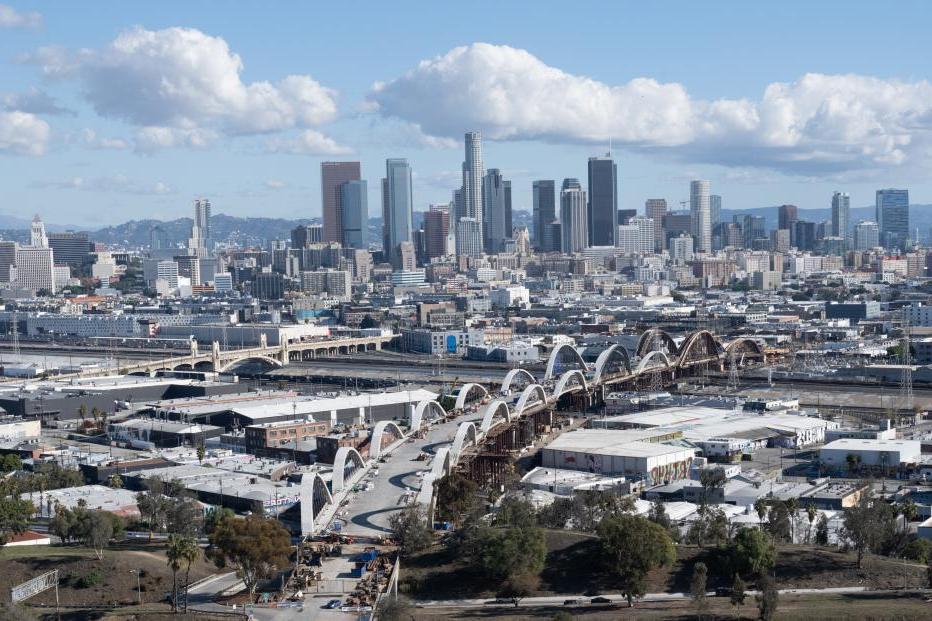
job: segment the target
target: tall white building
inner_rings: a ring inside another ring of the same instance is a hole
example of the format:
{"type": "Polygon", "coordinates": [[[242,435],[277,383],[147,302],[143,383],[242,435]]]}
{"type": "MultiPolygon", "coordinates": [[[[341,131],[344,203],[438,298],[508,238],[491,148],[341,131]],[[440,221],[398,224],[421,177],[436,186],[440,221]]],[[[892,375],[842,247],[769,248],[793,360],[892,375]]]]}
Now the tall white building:
{"type": "Polygon", "coordinates": [[[165,281],[167,288],[171,290],[177,290],[179,286],[179,265],[174,261],[159,261],[157,265],[157,279],[165,281]]]}
{"type": "Polygon", "coordinates": [[[482,230],[481,223],[474,218],[468,218],[464,217],[459,219],[456,223],[456,252],[458,255],[475,256],[480,256],[482,251],[482,230]]]}
{"type": "Polygon", "coordinates": [[[200,233],[199,238],[202,242],[203,249],[210,249],[212,240],[210,223],[211,217],[211,204],[209,200],[204,198],[194,200],[194,223],[198,228],[200,233]]]}
{"type": "Polygon", "coordinates": [[[867,220],[863,220],[854,226],[854,249],[858,251],[864,251],[872,249],[880,245],[880,228],[878,223],[867,220]]]}
{"type": "Polygon", "coordinates": [[[48,248],[48,241],[45,229],[44,224],[38,215],[35,215],[31,225],[31,246],[35,248],[48,248]]]}
{"type": "Polygon", "coordinates": [[[564,254],[573,254],[581,251],[589,245],[588,230],[588,213],[586,195],[578,180],[574,178],[566,178],[563,183],[561,194],[560,220],[561,224],[562,250],[564,254]]]}
{"type": "Polygon", "coordinates": [[[481,252],[483,239],[482,186],[483,168],[481,150],[481,136],[479,132],[467,132],[465,136],[465,160],[462,166],[462,186],[460,200],[456,202],[457,240],[457,253],[461,255],[478,256],[481,252]],[[458,222],[465,218],[472,219],[478,226],[469,225],[460,227],[458,222]],[[475,236],[468,239],[462,238],[460,234],[475,236]]]}
{"type": "Polygon", "coordinates": [[[26,247],[17,246],[15,250],[14,265],[11,269],[10,279],[16,288],[37,291],[45,291],[53,294],[56,290],[54,261],[53,250],[49,247],[44,225],[40,218],[37,214],[33,220],[31,227],[31,245],[26,247]]]}
{"type": "Polygon", "coordinates": [[[693,246],[694,248],[692,236],[683,234],[677,237],[670,238],[669,245],[670,258],[675,262],[687,262],[692,260],[694,255],[693,246]]]}
{"type": "Polygon", "coordinates": [[[693,180],[690,185],[690,209],[692,232],[696,240],[695,250],[699,252],[712,252],[712,233],[710,191],[710,182],[705,180],[693,180]]]}
{"type": "Polygon", "coordinates": [[[831,207],[832,236],[839,237],[848,240],[850,236],[849,231],[850,198],[849,194],[835,191],[833,195],[831,207]]]}

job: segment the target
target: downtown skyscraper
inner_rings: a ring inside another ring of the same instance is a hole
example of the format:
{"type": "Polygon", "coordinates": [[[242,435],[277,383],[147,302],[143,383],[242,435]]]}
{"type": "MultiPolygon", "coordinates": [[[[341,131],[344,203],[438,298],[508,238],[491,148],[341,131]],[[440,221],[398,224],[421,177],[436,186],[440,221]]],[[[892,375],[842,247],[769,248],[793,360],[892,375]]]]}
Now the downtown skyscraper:
{"type": "Polygon", "coordinates": [[[483,245],[482,181],[484,173],[481,150],[481,136],[479,132],[467,132],[465,136],[465,159],[462,165],[462,185],[459,199],[456,203],[457,211],[455,215],[457,224],[456,229],[456,250],[458,255],[478,256],[481,252],[483,245]]]}
{"type": "Polygon", "coordinates": [[[696,241],[695,248],[696,252],[712,252],[712,233],[710,191],[710,182],[705,180],[693,180],[690,185],[690,210],[692,233],[696,241]]]}
{"type": "Polygon", "coordinates": [[[324,230],[323,231],[324,242],[335,242],[343,244],[342,198],[341,185],[349,181],[357,181],[361,179],[361,166],[359,161],[346,161],[342,162],[321,162],[321,201],[324,230]]]}
{"type": "Polygon", "coordinates": [[[548,250],[545,238],[547,227],[557,219],[556,210],[555,180],[537,180],[532,183],[533,225],[533,245],[540,250],[548,250]]]}
{"type": "Polygon", "coordinates": [[[510,184],[502,178],[501,170],[494,168],[489,168],[483,179],[483,188],[482,192],[483,214],[482,220],[485,252],[489,254],[498,254],[503,248],[505,239],[510,237],[510,184]]]}
{"type": "Polygon", "coordinates": [[[586,192],[582,188],[578,180],[574,178],[565,178],[562,185],[560,220],[562,241],[561,245],[562,253],[573,254],[581,251],[590,245],[588,233],[586,192]]]}
{"type": "Polygon", "coordinates": [[[836,192],[833,195],[831,207],[832,235],[847,240],[850,236],[849,230],[850,226],[850,196],[846,193],[836,192]]]}
{"type": "Polygon", "coordinates": [[[664,246],[663,219],[667,214],[667,203],[665,199],[647,199],[645,203],[645,216],[653,221],[654,231],[654,242],[655,246],[654,250],[661,251],[664,246]]]}
{"type": "Polygon", "coordinates": [[[593,246],[614,246],[618,223],[617,166],[611,157],[590,157],[588,161],[588,190],[587,221],[589,244],[593,246]]]}
{"type": "Polygon", "coordinates": [[[909,238],[909,199],[908,190],[902,189],[883,189],[876,191],[876,217],[879,228],[880,244],[887,249],[898,248],[905,251],[909,238]]]}
{"type": "Polygon", "coordinates": [[[386,176],[383,181],[383,251],[393,264],[398,263],[400,243],[412,240],[413,200],[412,171],[408,161],[402,158],[391,158],[386,160],[386,176]]]}

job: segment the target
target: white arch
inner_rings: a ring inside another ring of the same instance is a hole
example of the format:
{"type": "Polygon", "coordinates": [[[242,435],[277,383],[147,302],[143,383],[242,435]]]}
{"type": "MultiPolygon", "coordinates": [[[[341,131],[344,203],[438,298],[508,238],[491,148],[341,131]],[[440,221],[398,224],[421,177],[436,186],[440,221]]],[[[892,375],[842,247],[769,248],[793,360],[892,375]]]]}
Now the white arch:
{"type": "Polygon", "coordinates": [[[487,405],[479,429],[483,435],[492,427],[494,419],[497,414],[501,414],[504,419],[510,422],[512,416],[508,404],[502,400],[494,400],[487,405]]]}
{"type": "Polygon", "coordinates": [[[606,366],[614,355],[619,355],[623,358],[625,367],[630,375],[631,369],[630,359],[626,349],[622,346],[618,344],[614,344],[600,353],[596,361],[593,379],[593,383],[600,383],[604,370],[606,366]]]}
{"type": "Polygon", "coordinates": [[[659,350],[655,350],[650,352],[639,361],[636,371],[637,375],[641,373],[647,368],[649,363],[655,358],[659,357],[662,358],[664,368],[668,368],[671,367],[671,362],[665,353],[659,350]]]}
{"type": "MultiPolygon", "coordinates": [[[[450,474],[453,463],[452,460],[450,447],[445,446],[438,449],[433,460],[430,475],[433,481],[439,480],[441,478],[450,474]]],[[[427,477],[425,477],[425,481],[421,486],[426,485],[426,481],[427,477]]]]}
{"type": "Polygon", "coordinates": [[[428,414],[435,413],[435,418],[442,418],[446,416],[446,412],[438,402],[433,400],[424,400],[417,404],[411,417],[409,424],[409,432],[420,429],[424,421],[425,410],[429,410],[428,414]]]}
{"type": "Polygon", "coordinates": [[[333,497],[326,483],[318,473],[305,473],[302,477],[300,485],[301,503],[300,511],[301,525],[301,533],[310,534],[316,532],[316,518],[325,507],[332,503],[333,497]]]}
{"type": "Polygon", "coordinates": [[[511,385],[518,375],[526,376],[529,385],[530,384],[536,383],[536,380],[530,372],[522,368],[515,368],[508,371],[503,380],[500,392],[503,394],[507,394],[511,389],[511,385]]]}
{"type": "Polygon", "coordinates": [[[583,389],[587,389],[587,385],[585,376],[581,371],[574,369],[563,374],[558,381],[553,392],[553,396],[559,398],[565,392],[567,383],[574,377],[578,377],[580,381],[583,389]]]}
{"type": "Polygon", "coordinates": [[[467,398],[470,392],[477,388],[481,390],[483,394],[483,398],[488,395],[488,390],[483,385],[476,383],[466,383],[459,389],[455,403],[455,409],[460,410],[465,406],[467,398]]]}
{"type": "Polygon", "coordinates": [[[478,438],[478,433],[475,424],[471,422],[463,422],[458,426],[451,448],[451,458],[453,463],[457,463],[462,450],[468,441],[470,446],[475,444],[478,438]]]}
{"type": "Polygon", "coordinates": [[[234,366],[248,360],[257,360],[265,362],[276,367],[282,367],[284,366],[281,361],[275,359],[267,356],[257,355],[249,355],[241,358],[234,359],[222,366],[217,372],[222,373],[228,370],[234,366]]]}
{"type": "Polygon", "coordinates": [[[583,371],[587,370],[587,365],[579,352],[573,347],[566,343],[562,343],[554,348],[548,360],[545,373],[544,380],[548,380],[552,378],[555,366],[562,351],[567,350],[571,352],[578,362],[583,371]]]}
{"type": "Polygon", "coordinates": [[[547,397],[545,389],[540,384],[532,384],[525,388],[521,394],[514,409],[514,411],[517,416],[521,416],[531,395],[536,393],[539,397],[540,401],[545,404],[547,403],[547,397]]]}
{"type": "Polygon", "coordinates": [[[377,459],[381,456],[382,442],[383,436],[386,430],[391,429],[397,436],[399,440],[405,438],[405,434],[397,424],[390,420],[383,420],[377,422],[372,429],[370,436],[370,445],[369,454],[372,459],[377,459]]]}
{"type": "Polygon", "coordinates": [[[346,463],[348,458],[352,460],[358,472],[364,467],[364,462],[358,451],[354,448],[345,446],[339,448],[336,453],[334,459],[332,480],[331,485],[333,494],[341,492],[350,483],[345,478],[346,463]]]}

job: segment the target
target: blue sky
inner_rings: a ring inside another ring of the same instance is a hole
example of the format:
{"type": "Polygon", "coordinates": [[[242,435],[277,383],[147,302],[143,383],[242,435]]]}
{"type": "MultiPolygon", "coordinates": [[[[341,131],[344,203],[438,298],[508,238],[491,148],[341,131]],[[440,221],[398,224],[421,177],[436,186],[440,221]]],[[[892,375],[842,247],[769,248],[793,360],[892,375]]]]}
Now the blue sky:
{"type": "Polygon", "coordinates": [[[415,210],[447,200],[458,183],[463,131],[483,130],[485,166],[499,168],[513,180],[515,207],[529,210],[533,178],[585,177],[585,158],[606,151],[610,137],[619,166],[621,208],[640,208],[647,197],[663,197],[674,204],[687,197],[689,178],[708,178],[728,209],[749,208],[791,202],[803,208],[827,207],[834,189],[850,191],[854,205],[869,205],[876,187],[909,187],[913,203],[932,202],[928,171],[932,158],[932,87],[928,82],[930,4],[910,1],[882,7],[868,2],[699,3],[545,2],[264,3],[182,2],[31,3],[0,0],[0,49],[0,213],[28,216],[35,211],[51,222],[93,227],[134,218],[188,216],[193,197],[210,196],[216,211],[238,215],[319,216],[319,161],[358,158],[370,183],[370,215],[380,214],[378,190],[386,157],[409,157],[415,172],[415,210]]]}

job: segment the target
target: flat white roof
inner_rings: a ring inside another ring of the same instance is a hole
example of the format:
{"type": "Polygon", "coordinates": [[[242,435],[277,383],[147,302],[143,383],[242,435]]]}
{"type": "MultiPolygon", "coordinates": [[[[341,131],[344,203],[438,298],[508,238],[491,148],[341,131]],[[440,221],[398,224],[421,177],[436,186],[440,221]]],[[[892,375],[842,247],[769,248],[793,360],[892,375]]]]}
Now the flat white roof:
{"type": "Polygon", "coordinates": [[[635,457],[651,457],[685,452],[694,453],[693,449],[659,443],[641,441],[645,432],[622,430],[597,430],[583,429],[568,432],[562,435],[545,447],[545,449],[575,452],[582,452],[635,457]]]}
{"type": "Polygon", "coordinates": [[[862,438],[846,438],[833,441],[825,445],[822,449],[831,449],[840,450],[844,449],[851,450],[907,450],[919,453],[921,450],[921,442],[917,440],[889,440],[862,438]]]}

